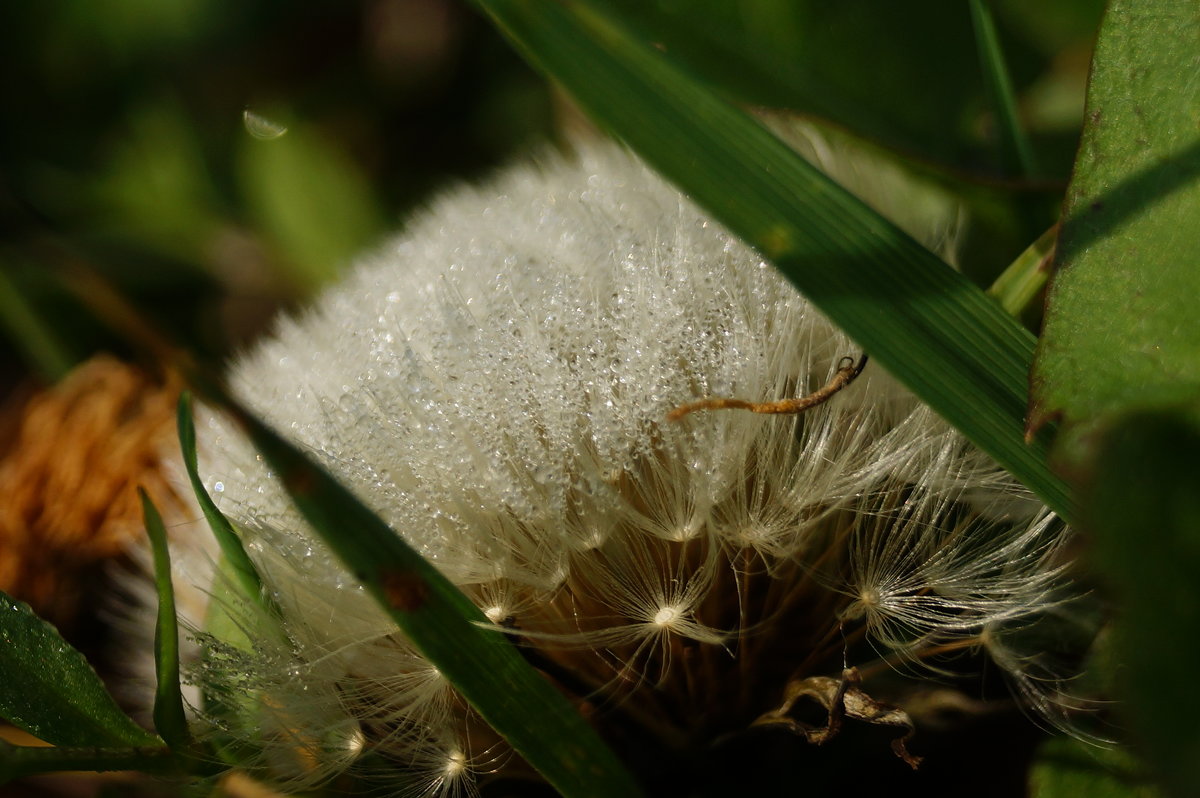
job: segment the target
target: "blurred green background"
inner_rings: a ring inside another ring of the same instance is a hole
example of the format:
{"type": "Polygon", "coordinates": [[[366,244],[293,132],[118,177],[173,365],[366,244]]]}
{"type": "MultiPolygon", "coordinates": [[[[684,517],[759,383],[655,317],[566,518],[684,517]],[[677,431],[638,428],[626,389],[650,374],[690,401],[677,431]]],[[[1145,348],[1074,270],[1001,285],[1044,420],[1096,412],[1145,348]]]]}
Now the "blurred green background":
{"type": "MultiPolygon", "coordinates": [[[[218,361],[261,330],[278,307],[297,304],[338,273],[355,252],[378,241],[442,185],[486,173],[516,152],[536,150],[570,112],[472,8],[454,0],[300,0],[236,3],[225,0],[54,0],[0,6],[0,333],[0,389],[33,372],[52,379],[70,364],[101,348],[131,353],[70,291],[64,268],[81,266],[101,275],[161,327],[207,360],[218,361]]],[[[1054,221],[1077,140],[1088,61],[1102,0],[1009,0],[992,5],[1039,163],[1037,180],[1015,180],[999,153],[966,4],[952,0],[848,0],[835,4],[805,0],[609,0],[637,23],[641,32],[736,102],[813,114],[897,152],[965,197],[972,217],[962,261],[967,272],[984,284],[1054,221]]]]}
{"type": "Polygon", "coordinates": [[[551,126],[548,90],[479,16],[460,3],[431,0],[228,2],[224,0],[53,0],[47,3],[5,3],[0,10],[0,70],[4,119],[0,129],[0,263],[7,328],[1,355],[6,376],[30,366],[56,371],[44,353],[32,353],[18,302],[47,322],[66,359],[75,360],[98,348],[125,349],[55,280],[62,266],[73,263],[96,270],[161,325],[204,356],[220,356],[255,333],[278,305],[299,301],[337,274],[353,254],[398,227],[405,213],[449,180],[472,177],[546,135],[551,126]]]}

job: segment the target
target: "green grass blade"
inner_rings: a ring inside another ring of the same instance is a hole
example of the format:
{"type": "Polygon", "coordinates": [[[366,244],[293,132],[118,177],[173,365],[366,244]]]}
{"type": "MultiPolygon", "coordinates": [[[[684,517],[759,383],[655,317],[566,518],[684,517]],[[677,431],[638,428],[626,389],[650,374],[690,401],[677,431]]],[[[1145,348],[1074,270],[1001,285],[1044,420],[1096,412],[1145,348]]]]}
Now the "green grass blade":
{"type": "Polygon", "coordinates": [[[160,746],[162,741],[133,722],[117,705],[85,658],[62,638],[54,627],[36,616],[28,606],[0,591],[0,717],[46,742],[60,746],[160,746]]]}
{"type": "MultiPolygon", "coordinates": [[[[695,71],[696,75],[717,91],[755,105],[788,109],[829,120],[886,143],[913,145],[914,139],[897,121],[884,114],[847,85],[814,68],[813,43],[801,25],[810,12],[803,7],[766,0],[730,4],[725,0],[708,0],[683,6],[663,0],[604,0],[606,6],[621,17],[643,41],[659,43],[695,71]]],[[[851,12],[830,25],[857,28],[861,38],[863,20],[851,12]]],[[[879,34],[882,30],[873,30],[864,35],[879,34]]]]}
{"type": "Polygon", "coordinates": [[[1026,386],[1036,340],[995,302],[957,272],[810,166],[756,122],[717,98],[653,48],[646,46],[592,2],[540,3],[527,0],[476,0],[534,65],[563,85],[598,123],[616,133],[660,171],[771,260],[811,300],[893,374],[1061,514],[1075,515],[1066,487],[1047,467],[1045,439],[1025,440],[1026,386]]]}
{"type": "Polygon", "coordinates": [[[1009,71],[1002,51],[992,15],[985,0],[968,0],[984,83],[995,117],[1003,166],[1009,171],[1024,177],[1034,177],[1037,172],[1032,147],[1019,118],[1015,96],[1009,71]]]}
{"type": "MultiPolygon", "coordinates": [[[[907,0],[902,3],[874,2],[831,3],[826,0],[602,0],[624,23],[723,95],[750,106],[784,109],[823,118],[875,142],[928,161],[965,166],[979,161],[973,121],[983,90],[976,76],[978,58],[967,13],[943,0],[907,0]]],[[[1042,66],[1032,47],[1024,51],[1031,72],[1042,66]]]]}
{"type": "Polygon", "coordinates": [[[253,563],[245,551],[231,524],[219,510],[207,492],[199,474],[193,414],[193,401],[190,393],[185,391],[180,396],[177,408],[177,429],[185,466],[193,491],[227,564],[227,569],[245,596],[260,603],[264,608],[274,613],[275,605],[262,589],[261,579],[253,563]]]}
{"type": "Polygon", "coordinates": [[[640,789],[606,745],[561,694],[526,662],[504,635],[492,629],[483,612],[330,475],[261,423],[231,407],[272,469],[281,476],[297,507],[321,537],[381,604],[416,648],[447,677],[469,704],[564,796],[625,798],[640,795],[640,789]]]}
{"type": "Polygon", "coordinates": [[[159,513],[145,491],[139,488],[145,527],[151,543],[156,588],[158,599],[158,610],[155,632],[155,665],[157,681],[153,714],[156,730],[172,750],[181,751],[189,745],[190,738],[180,685],[179,639],[177,618],[166,529],[159,513]]]}

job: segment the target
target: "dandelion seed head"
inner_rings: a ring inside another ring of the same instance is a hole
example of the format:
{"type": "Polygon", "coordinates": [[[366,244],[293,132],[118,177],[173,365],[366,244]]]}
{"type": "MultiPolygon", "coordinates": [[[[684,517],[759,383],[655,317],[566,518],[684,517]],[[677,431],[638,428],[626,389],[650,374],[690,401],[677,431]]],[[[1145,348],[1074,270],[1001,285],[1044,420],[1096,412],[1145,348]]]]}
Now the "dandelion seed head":
{"type": "MultiPolygon", "coordinates": [[[[230,384],[249,407],[306,449],[476,603],[485,617],[566,674],[581,700],[603,705],[630,699],[684,729],[701,722],[743,728],[776,701],[783,685],[754,677],[753,650],[841,669],[843,625],[859,624],[868,647],[918,665],[923,646],[975,639],[993,624],[1016,626],[1054,606],[1064,580],[1054,560],[1065,532],[1035,500],[874,364],[829,401],[795,417],[709,410],[669,422],[670,411],[701,396],[742,396],[757,400],[803,397],[825,385],[861,348],[820,314],[774,268],[628,153],[610,144],[512,169],[485,186],[450,192],[301,315],[281,321],[275,334],[235,364],[230,384]]],[[[201,464],[278,605],[285,646],[200,673],[209,688],[237,684],[244,669],[263,695],[285,695],[293,708],[270,728],[256,721],[242,731],[248,738],[282,738],[328,741],[325,731],[351,720],[362,736],[315,747],[330,765],[292,768],[292,783],[317,784],[370,749],[406,778],[406,795],[467,793],[498,741],[472,716],[443,675],[412,646],[305,523],[255,451],[215,412],[201,420],[201,464]]],[[[890,166],[849,159],[818,136],[799,142],[806,156],[873,202],[929,246],[947,244],[958,211],[934,190],[917,191],[890,166]]],[[[1009,656],[1019,682],[1031,669],[1009,656]]]]}

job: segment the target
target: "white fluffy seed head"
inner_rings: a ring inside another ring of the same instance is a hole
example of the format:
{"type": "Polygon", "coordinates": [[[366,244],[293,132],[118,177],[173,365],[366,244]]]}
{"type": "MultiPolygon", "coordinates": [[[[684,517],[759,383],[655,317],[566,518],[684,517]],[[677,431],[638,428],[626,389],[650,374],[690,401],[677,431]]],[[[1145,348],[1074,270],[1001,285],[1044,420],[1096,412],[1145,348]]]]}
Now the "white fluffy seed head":
{"type": "MultiPolygon", "coordinates": [[[[735,706],[718,709],[731,678],[753,680],[749,652],[774,649],[798,661],[822,653],[839,625],[859,622],[875,645],[918,654],[922,642],[961,638],[1044,611],[1062,579],[1052,557],[1063,532],[1022,489],[874,365],[831,401],[799,416],[762,416],[736,411],[700,412],[669,424],[672,408],[713,394],[763,400],[805,395],[825,384],[858,348],[758,256],[627,152],[605,144],[513,169],[482,188],[460,188],[442,198],[404,234],[361,262],[351,275],[241,360],[231,373],[234,389],[253,410],[308,450],[484,609],[489,621],[507,626],[596,698],[640,693],[647,709],[686,728],[694,713],[743,725],[768,708],[784,685],[752,683],[735,706]],[[774,641],[756,648],[745,642],[757,635],[774,641]]],[[[295,739],[326,741],[329,727],[350,718],[363,735],[361,747],[393,766],[402,789],[429,795],[468,789],[476,755],[494,745],[433,666],[424,661],[307,527],[253,449],[214,413],[201,428],[203,471],[238,527],[278,606],[288,650],[243,658],[265,696],[299,683],[283,725],[295,739]]],[[[851,158],[813,133],[798,138],[801,151],[931,246],[944,245],[958,215],[953,204],[877,162],[851,158]]],[[[309,783],[351,764],[343,758],[332,768],[293,768],[292,783],[309,783]]],[[[242,677],[212,667],[197,677],[211,689],[242,677]]],[[[253,723],[242,731],[268,749],[279,735],[253,723]]]]}

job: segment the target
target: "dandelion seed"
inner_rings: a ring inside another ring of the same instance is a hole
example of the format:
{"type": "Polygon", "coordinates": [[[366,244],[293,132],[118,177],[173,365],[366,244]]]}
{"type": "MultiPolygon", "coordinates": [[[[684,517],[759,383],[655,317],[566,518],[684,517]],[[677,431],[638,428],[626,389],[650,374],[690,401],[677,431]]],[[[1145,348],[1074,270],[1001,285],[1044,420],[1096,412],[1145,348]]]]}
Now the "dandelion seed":
{"type": "Polygon", "coordinates": [[[655,614],[652,621],[655,625],[666,628],[671,626],[679,617],[679,612],[675,607],[666,606],[659,609],[655,614]]]}

